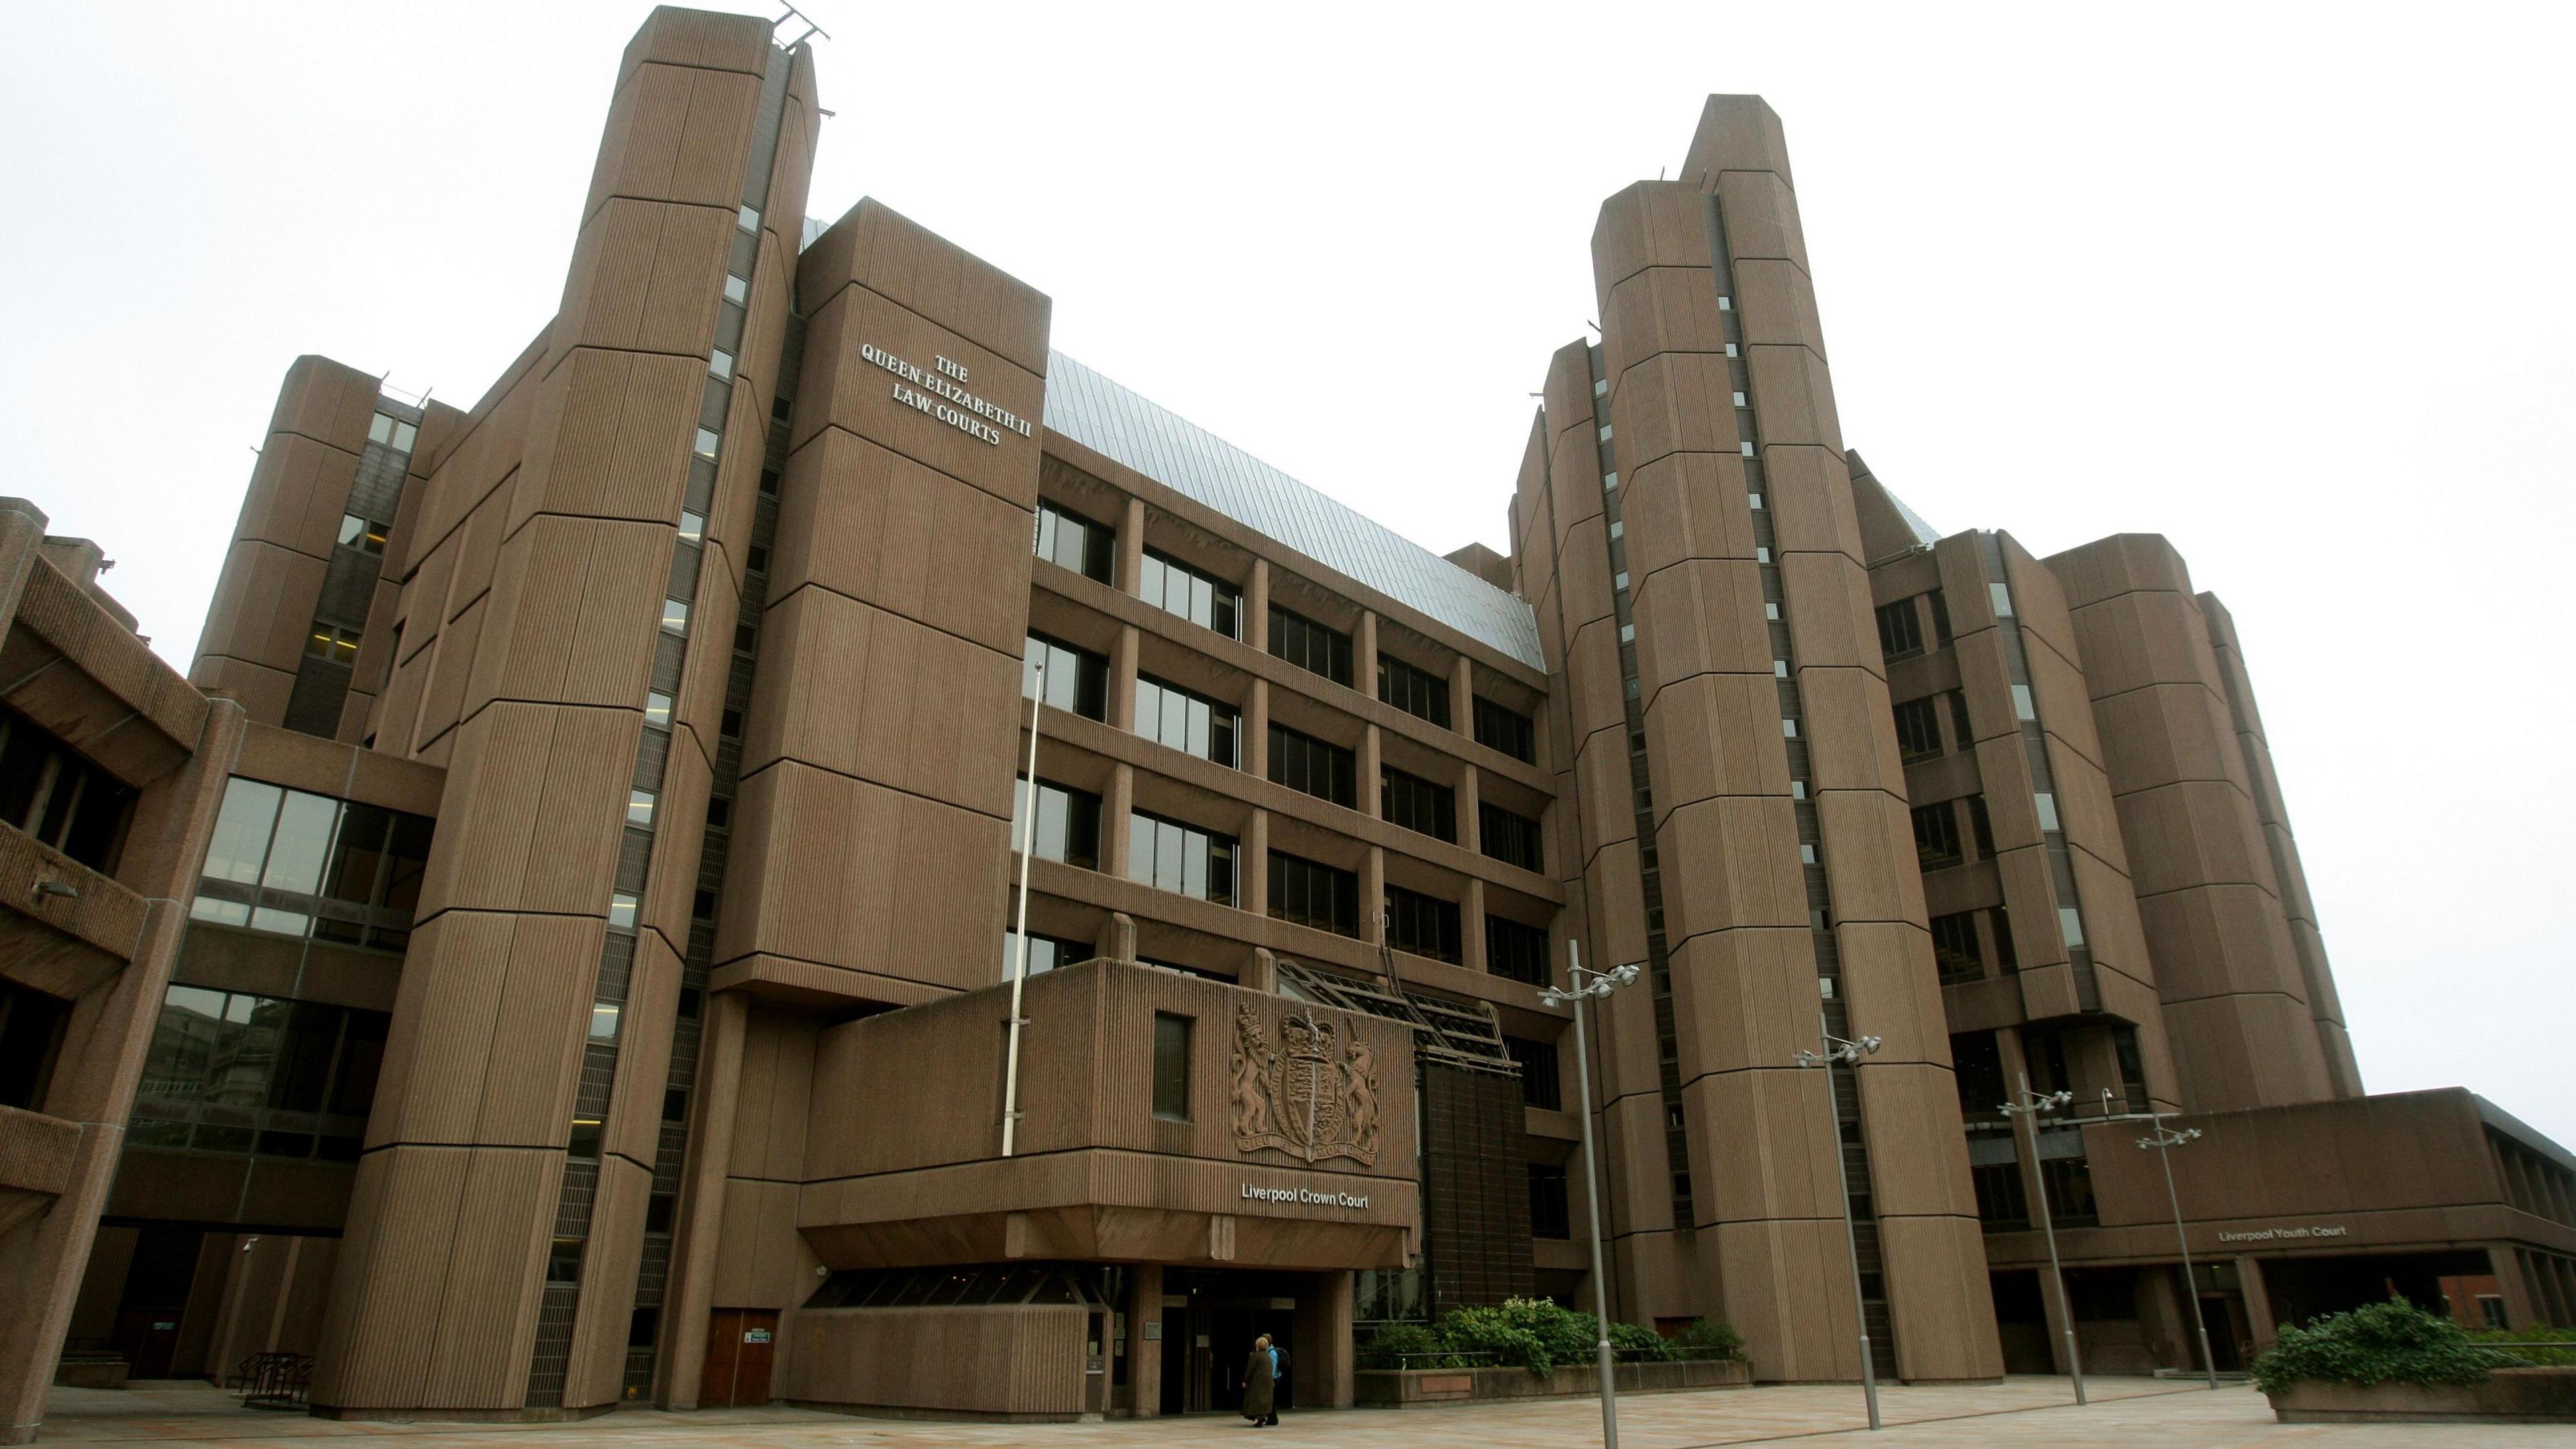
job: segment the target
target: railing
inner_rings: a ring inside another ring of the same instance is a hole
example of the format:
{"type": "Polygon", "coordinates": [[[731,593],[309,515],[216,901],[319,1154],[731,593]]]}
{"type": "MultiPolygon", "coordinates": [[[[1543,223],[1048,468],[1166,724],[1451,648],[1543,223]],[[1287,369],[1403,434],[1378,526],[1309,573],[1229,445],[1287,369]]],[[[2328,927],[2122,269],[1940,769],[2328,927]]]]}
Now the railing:
{"type": "Polygon", "coordinates": [[[226,1380],[226,1387],[241,1392],[243,1407],[270,1409],[299,1409],[305,1407],[314,1360],[310,1355],[284,1352],[262,1352],[245,1359],[226,1380]]]}
{"type": "MultiPolygon", "coordinates": [[[[1362,1363],[1361,1368],[1410,1370],[1491,1368],[1505,1366],[1501,1356],[1493,1351],[1427,1351],[1394,1354],[1362,1363]]],[[[1725,1360],[1740,1356],[1738,1351],[1712,1346],[1671,1344],[1659,1349],[1613,1349],[1614,1362],[1624,1363],[1725,1360]]],[[[1565,1360],[1561,1367],[1591,1368],[1593,1356],[1587,1353],[1578,1359],[1565,1360]]]]}

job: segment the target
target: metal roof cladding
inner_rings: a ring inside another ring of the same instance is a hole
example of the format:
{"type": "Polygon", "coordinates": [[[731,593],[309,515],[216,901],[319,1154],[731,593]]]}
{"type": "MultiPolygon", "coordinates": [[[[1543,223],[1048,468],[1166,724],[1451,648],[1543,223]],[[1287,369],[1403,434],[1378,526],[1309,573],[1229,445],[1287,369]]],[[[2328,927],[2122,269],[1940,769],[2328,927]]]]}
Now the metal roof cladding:
{"type": "Polygon", "coordinates": [[[1546,670],[1534,613],[1527,603],[1057,351],[1051,351],[1042,422],[1050,428],[1535,670],[1546,670]]]}

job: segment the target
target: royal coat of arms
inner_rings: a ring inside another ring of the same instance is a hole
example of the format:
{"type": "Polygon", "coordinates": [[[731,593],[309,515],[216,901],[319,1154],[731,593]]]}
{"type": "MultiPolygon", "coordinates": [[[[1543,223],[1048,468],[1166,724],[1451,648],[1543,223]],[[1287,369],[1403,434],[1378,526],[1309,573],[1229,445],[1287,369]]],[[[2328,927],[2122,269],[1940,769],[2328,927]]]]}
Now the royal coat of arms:
{"type": "Polygon", "coordinates": [[[1252,1004],[1238,1008],[1236,1037],[1231,1057],[1233,1132],[1238,1151],[1275,1147],[1312,1162],[1343,1156],[1372,1167],[1379,1152],[1381,1100],[1373,1050],[1347,1019],[1338,1024],[1306,1008],[1282,1018],[1277,1047],[1252,1004]]]}

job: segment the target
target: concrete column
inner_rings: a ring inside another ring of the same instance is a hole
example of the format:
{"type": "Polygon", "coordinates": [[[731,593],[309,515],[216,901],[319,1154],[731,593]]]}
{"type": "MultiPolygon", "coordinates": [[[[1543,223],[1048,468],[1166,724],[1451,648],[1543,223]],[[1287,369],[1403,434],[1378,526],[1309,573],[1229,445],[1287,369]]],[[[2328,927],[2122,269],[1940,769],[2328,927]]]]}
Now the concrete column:
{"type": "Polygon", "coordinates": [[[1277,987],[1276,957],[1266,948],[1255,948],[1251,954],[1250,963],[1238,984],[1246,989],[1264,994],[1275,994],[1277,987]]]}
{"type": "Polygon", "coordinates": [[[1237,895],[1240,908],[1256,916],[1268,914],[1267,885],[1267,864],[1270,812],[1256,808],[1251,814],[1238,854],[1237,867],[1238,880],[1237,895]]]}
{"type": "Polygon", "coordinates": [[[2234,1260],[2251,1336],[2257,1352],[2268,1350],[2277,1336],[2277,1327],[2260,1261],[2251,1255],[2241,1255],[2234,1260]]]}
{"type": "Polygon", "coordinates": [[[1107,689],[1106,714],[1108,723],[1117,728],[1133,732],[1135,728],[1135,698],[1139,664],[1141,630],[1131,625],[1122,628],[1113,649],[1107,689]]]}
{"type": "Polygon", "coordinates": [[[701,1388],[716,1260],[725,1229],[726,1176],[731,1158],[750,999],[734,992],[708,995],[697,1090],[692,1104],[694,1149],[688,1158],[671,1253],[671,1280],[665,1303],[664,1351],[657,1364],[657,1402],[671,1409],[696,1409],[701,1388]]]}
{"type": "Polygon", "coordinates": [[[1269,724],[1269,682],[1255,677],[1250,686],[1243,715],[1243,734],[1240,745],[1241,769],[1255,778],[1266,779],[1268,767],[1267,732],[1269,724]]]}
{"type": "Polygon", "coordinates": [[[2492,1244],[2486,1248],[2491,1273],[2498,1280],[2500,1293],[2504,1300],[2508,1325],[2517,1328],[2545,1321],[2532,1297],[2518,1254],[2510,1245],[2492,1244]]]}
{"type": "Polygon", "coordinates": [[[1309,1359],[1314,1369],[1322,1408],[1348,1409],[1354,1404],[1355,1339],[1353,1323],[1356,1276],[1349,1269],[1320,1273],[1318,1316],[1322,1332],[1309,1359]]]}
{"type": "Polygon", "coordinates": [[[1468,879],[1465,897],[1461,904],[1462,964],[1473,970],[1485,970],[1487,965],[1485,882],[1480,878],[1472,877],[1468,879]]]}
{"type": "Polygon", "coordinates": [[[1457,815],[1459,843],[1471,853],[1481,853],[1481,822],[1479,808],[1479,773],[1475,766],[1463,766],[1456,790],[1455,806],[1457,815]]]}
{"type": "Polygon", "coordinates": [[[1131,497],[1127,500],[1123,518],[1118,529],[1116,561],[1114,576],[1120,589],[1131,594],[1140,594],[1146,513],[1145,505],[1140,498],[1131,497]]]}
{"type": "Polygon", "coordinates": [[[1102,959],[1129,961],[1137,959],[1137,932],[1133,918],[1123,912],[1112,912],[1095,941],[1095,954],[1102,959]]]}
{"type": "Polygon", "coordinates": [[[1353,687],[1362,694],[1373,699],[1378,697],[1377,682],[1378,660],[1377,631],[1377,615],[1372,611],[1363,611],[1354,638],[1354,674],[1353,687]]]}
{"type": "Polygon", "coordinates": [[[1134,808],[1134,767],[1120,762],[1113,767],[1108,790],[1104,796],[1101,813],[1101,870],[1107,874],[1124,879],[1130,866],[1129,818],[1134,808]]]}
{"type": "Polygon", "coordinates": [[[1146,1337],[1147,1324],[1159,1325],[1163,1314],[1162,1300],[1163,1268],[1149,1264],[1130,1268],[1125,1337],[1130,1411],[1133,1417],[1151,1418],[1160,1416],[1162,1345],[1158,1338],[1150,1340],[1146,1337]]]}
{"type": "Polygon", "coordinates": [[[1267,559],[1255,557],[1244,591],[1244,618],[1242,622],[1243,641],[1256,650],[1266,652],[1269,647],[1268,617],[1270,596],[1270,571],[1267,559]]]}
{"type": "Polygon", "coordinates": [[[1381,817],[1381,762],[1379,725],[1371,724],[1365,726],[1356,762],[1358,808],[1360,813],[1373,819],[1381,817]]]}
{"type": "Polygon", "coordinates": [[[1470,659],[1462,654],[1454,661],[1450,684],[1451,694],[1452,728],[1457,732],[1472,739],[1474,733],[1473,710],[1473,667],[1470,659]]]}
{"type": "Polygon", "coordinates": [[[1384,854],[1383,847],[1369,846],[1366,851],[1360,877],[1359,894],[1361,939],[1372,945],[1380,945],[1385,941],[1384,854]]]}

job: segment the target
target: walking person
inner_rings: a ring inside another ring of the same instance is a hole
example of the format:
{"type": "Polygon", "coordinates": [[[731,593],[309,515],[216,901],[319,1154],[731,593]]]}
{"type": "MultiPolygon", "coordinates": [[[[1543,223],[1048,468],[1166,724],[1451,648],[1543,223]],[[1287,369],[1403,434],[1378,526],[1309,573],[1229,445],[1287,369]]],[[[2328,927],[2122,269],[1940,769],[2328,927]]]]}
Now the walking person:
{"type": "Polygon", "coordinates": [[[1260,1335],[1255,1340],[1246,1362],[1241,1413],[1256,1427],[1276,1424],[1275,1399],[1277,1364],[1268,1335],[1260,1335]]]}

